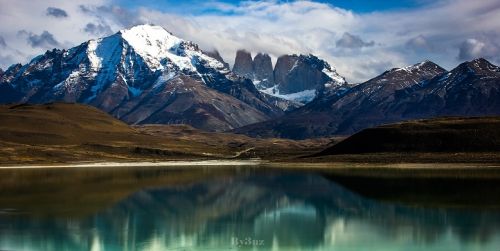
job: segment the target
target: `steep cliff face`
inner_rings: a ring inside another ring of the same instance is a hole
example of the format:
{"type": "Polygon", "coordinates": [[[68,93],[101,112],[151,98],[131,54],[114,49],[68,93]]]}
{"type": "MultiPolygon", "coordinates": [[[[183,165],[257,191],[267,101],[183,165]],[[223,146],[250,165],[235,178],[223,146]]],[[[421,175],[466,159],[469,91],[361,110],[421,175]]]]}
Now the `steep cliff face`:
{"type": "MultiPolygon", "coordinates": [[[[275,82],[278,86],[282,85],[280,84],[287,85],[287,82],[289,79],[288,75],[290,71],[298,60],[298,57],[293,55],[283,55],[278,58],[275,67],[274,72],[274,76],[275,82]]],[[[282,89],[280,88],[278,87],[278,89],[282,89]]]]}
{"type": "Polygon", "coordinates": [[[342,85],[346,84],[345,78],[341,77],[332,69],[328,63],[312,55],[286,55],[278,58],[274,74],[277,87],[280,93],[285,94],[295,93],[306,90],[320,90],[331,87],[331,85],[342,85]]]}
{"type": "Polygon", "coordinates": [[[244,50],[238,50],[236,54],[235,62],[233,68],[233,72],[240,76],[250,79],[253,79],[253,63],[251,55],[251,53],[244,50]]]}
{"type": "Polygon", "coordinates": [[[267,54],[262,53],[258,53],[253,60],[253,76],[254,82],[258,88],[268,88],[274,86],[274,78],[273,67],[271,57],[267,54]]]}

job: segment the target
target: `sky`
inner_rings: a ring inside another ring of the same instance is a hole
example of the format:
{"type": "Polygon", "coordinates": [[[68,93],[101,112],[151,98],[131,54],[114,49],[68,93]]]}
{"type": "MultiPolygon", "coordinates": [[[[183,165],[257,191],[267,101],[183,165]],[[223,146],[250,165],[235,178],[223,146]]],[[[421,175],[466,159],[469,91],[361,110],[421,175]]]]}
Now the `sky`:
{"type": "Polygon", "coordinates": [[[224,59],[232,65],[237,49],[246,49],[254,55],[259,52],[269,53],[274,60],[282,54],[313,54],[327,61],[351,83],[361,83],[393,67],[402,67],[426,60],[430,60],[450,70],[461,62],[483,57],[495,64],[500,65],[500,0],[359,0],[281,1],[277,0],[249,1],[221,0],[77,0],[68,1],[60,0],[33,1],[29,0],[0,0],[0,68],[5,69],[15,63],[28,63],[30,59],[53,48],[67,49],[93,38],[103,37],[132,26],[146,23],[160,25],[178,37],[198,43],[203,50],[218,50],[224,59]]]}

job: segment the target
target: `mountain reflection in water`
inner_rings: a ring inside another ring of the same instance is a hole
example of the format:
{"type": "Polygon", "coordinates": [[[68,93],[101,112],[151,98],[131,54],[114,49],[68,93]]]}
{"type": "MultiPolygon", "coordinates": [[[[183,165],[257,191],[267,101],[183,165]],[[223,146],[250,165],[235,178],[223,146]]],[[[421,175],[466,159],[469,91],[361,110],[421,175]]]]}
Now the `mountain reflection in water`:
{"type": "Polygon", "coordinates": [[[410,207],[368,199],[358,195],[318,174],[279,172],[247,172],[229,176],[205,178],[199,181],[140,190],[115,204],[91,215],[83,216],[40,215],[26,213],[12,214],[5,210],[0,216],[0,250],[166,250],[393,250],[500,250],[500,210],[432,208],[410,207]]]}

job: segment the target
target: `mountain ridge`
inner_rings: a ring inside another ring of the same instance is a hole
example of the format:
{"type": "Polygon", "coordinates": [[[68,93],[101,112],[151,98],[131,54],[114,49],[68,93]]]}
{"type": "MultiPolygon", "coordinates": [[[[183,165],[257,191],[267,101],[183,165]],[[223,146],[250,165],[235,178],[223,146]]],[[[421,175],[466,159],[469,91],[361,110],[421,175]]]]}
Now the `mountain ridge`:
{"type": "Polygon", "coordinates": [[[139,25],[104,38],[92,39],[68,50],[51,50],[35,58],[25,65],[17,65],[10,67],[2,77],[0,83],[1,90],[0,101],[4,103],[44,103],[56,101],[75,102],[89,104],[107,112],[120,119],[132,124],[136,124],[145,122],[168,123],[172,121],[171,116],[148,118],[143,114],[156,114],[161,113],[177,117],[189,110],[199,118],[192,125],[201,129],[213,131],[222,131],[265,120],[283,114],[283,109],[295,105],[287,101],[261,94],[250,81],[236,75],[229,70],[224,63],[204,53],[195,43],[178,38],[160,26],[139,25]],[[214,105],[211,99],[204,99],[199,95],[184,99],[187,88],[196,88],[208,90],[212,93],[211,98],[225,100],[222,104],[214,105]],[[173,88],[168,85],[175,81],[178,88],[173,88]],[[148,103],[147,112],[141,106],[148,103]],[[245,118],[238,121],[233,118],[245,118]],[[136,114],[139,109],[142,114],[136,114]]]}
{"type": "Polygon", "coordinates": [[[256,137],[280,137],[297,139],[338,135],[348,135],[369,127],[411,119],[427,118],[439,116],[471,116],[494,115],[500,115],[500,76],[498,68],[484,59],[477,59],[460,65],[448,72],[434,63],[427,61],[404,68],[394,68],[352,88],[341,95],[326,95],[318,98],[306,105],[279,118],[235,129],[236,132],[256,137]],[[469,74],[470,64],[479,65],[480,75],[469,74]],[[450,87],[449,91],[442,91],[440,96],[435,88],[444,85],[450,87]],[[446,85],[447,80],[451,81],[446,85]]]}

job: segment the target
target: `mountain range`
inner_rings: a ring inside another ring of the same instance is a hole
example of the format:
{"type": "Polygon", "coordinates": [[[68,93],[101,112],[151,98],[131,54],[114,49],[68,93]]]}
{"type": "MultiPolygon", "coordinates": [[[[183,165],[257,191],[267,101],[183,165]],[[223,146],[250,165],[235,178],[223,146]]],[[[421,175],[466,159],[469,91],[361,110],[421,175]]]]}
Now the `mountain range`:
{"type": "Polygon", "coordinates": [[[288,113],[282,117],[236,129],[236,132],[247,134],[256,137],[281,137],[298,139],[336,135],[349,135],[366,128],[405,120],[443,116],[483,116],[500,114],[500,68],[483,59],[477,59],[472,61],[463,63],[451,71],[447,71],[433,62],[427,61],[408,67],[391,69],[376,77],[354,87],[342,94],[326,95],[318,97],[306,105],[288,113]]]}
{"type": "Polygon", "coordinates": [[[112,36],[88,41],[68,50],[55,49],[35,58],[25,65],[17,64],[9,67],[1,77],[0,84],[0,103],[44,103],[56,101],[85,103],[97,107],[130,124],[149,123],[174,124],[190,124],[198,128],[214,131],[228,130],[282,115],[291,102],[259,92],[250,80],[238,76],[230,71],[224,63],[204,52],[195,44],[176,37],[161,27],[149,25],[140,25],[127,30],[122,30],[112,36]]]}
{"type": "Polygon", "coordinates": [[[427,118],[439,116],[479,116],[500,114],[500,68],[482,58],[463,63],[451,71],[447,71],[433,62],[427,61],[403,68],[391,69],[372,79],[357,85],[350,84],[325,61],[313,55],[283,55],[278,57],[274,67],[270,55],[259,52],[253,59],[250,52],[238,50],[232,70],[217,51],[202,51],[197,44],[177,37],[161,27],[150,25],[139,25],[104,38],[90,40],[67,50],[54,49],[34,58],[27,65],[15,64],[4,71],[0,69],[0,103],[44,103],[60,101],[82,103],[94,106],[129,124],[187,124],[199,129],[210,131],[231,131],[257,137],[280,137],[298,139],[352,134],[365,128],[410,119],[427,118]]]}

